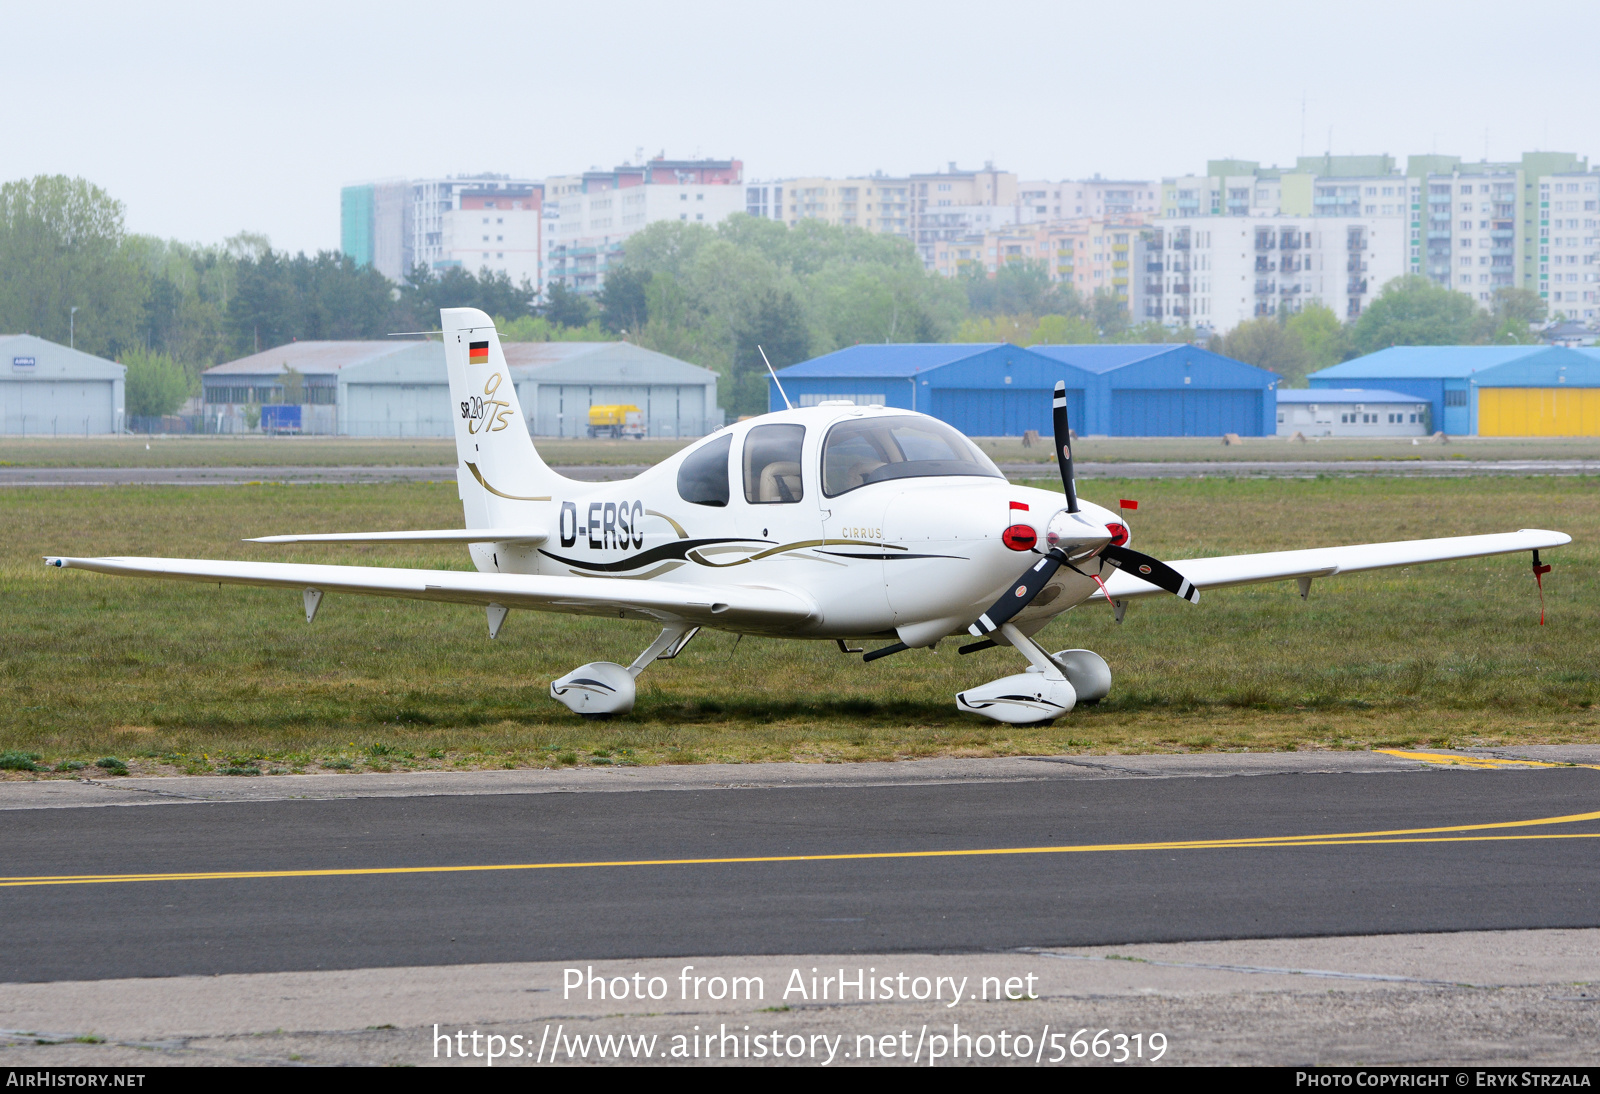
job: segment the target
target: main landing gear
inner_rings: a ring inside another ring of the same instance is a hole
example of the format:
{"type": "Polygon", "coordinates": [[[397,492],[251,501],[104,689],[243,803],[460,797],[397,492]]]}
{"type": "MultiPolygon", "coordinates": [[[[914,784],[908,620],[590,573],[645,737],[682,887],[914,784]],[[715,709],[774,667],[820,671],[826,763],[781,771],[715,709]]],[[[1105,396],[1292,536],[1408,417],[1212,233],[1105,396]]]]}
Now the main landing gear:
{"type": "Polygon", "coordinates": [[[998,635],[1029,659],[1030,666],[1024,673],[1011,675],[957,694],[958,709],[1010,724],[1032,724],[1047,723],[1073,709],[1075,705],[1097,703],[1109,693],[1112,677],[1106,661],[1093,651],[1076,649],[1049,654],[1009,622],[998,628],[998,635]]]}
{"type": "Polygon", "coordinates": [[[654,642],[627,667],[612,662],[593,662],[580,667],[551,683],[550,696],[584,717],[601,718],[630,712],[635,704],[636,694],[635,679],[652,661],[673,659],[682,651],[699,631],[699,626],[680,624],[666,627],[654,642]]]}

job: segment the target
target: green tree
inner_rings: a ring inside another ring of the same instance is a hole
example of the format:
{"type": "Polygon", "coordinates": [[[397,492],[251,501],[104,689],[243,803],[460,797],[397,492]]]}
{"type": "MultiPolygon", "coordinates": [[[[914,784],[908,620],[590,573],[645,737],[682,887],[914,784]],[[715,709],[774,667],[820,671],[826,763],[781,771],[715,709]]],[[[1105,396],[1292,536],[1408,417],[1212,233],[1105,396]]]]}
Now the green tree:
{"type": "Polygon", "coordinates": [[[600,309],[600,321],[609,331],[638,333],[648,321],[647,287],[652,275],[651,271],[624,267],[608,272],[603,288],[597,296],[600,309]]]}
{"type": "Polygon", "coordinates": [[[554,323],[542,316],[523,316],[512,320],[496,317],[496,327],[502,340],[508,342],[550,342],[554,341],[591,342],[610,341],[615,339],[615,333],[604,329],[598,321],[593,321],[582,327],[565,327],[554,323]]]}
{"type": "Polygon", "coordinates": [[[227,358],[232,346],[228,320],[228,304],[236,288],[237,257],[226,245],[200,247],[144,236],[129,236],[125,244],[139,266],[147,288],[139,337],[145,347],[169,355],[197,376],[205,367],[227,358]]]}
{"type": "Polygon", "coordinates": [[[1503,287],[1494,291],[1491,306],[1491,318],[1494,328],[1490,341],[1496,344],[1536,344],[1540,339],[1533,326],[1545,322],[1548,313],[1546,304],[1534,290],[1503,287]]]}
{"type": "Polygon", "coordinates": [[[1192,343],[1196,341],[1196,335],[1193,329],[1187,325],[1179,327],[1169,327],[1156,319],[1147,319],[1135,325],[1125,328],[1105,341],[1127,344],[1175,344],[1192,343]]]}
{"type": "MultiPolygon", "coordinates": [[[[1330,307],[1319,303],[1312,303],[1286,318],[1285,324],[1290,332],[1298,336],[1305,351],[1305,374],[1338,364],[1350,355],[1349,331],[1330,307]]],[[[1291,381],[1287,372],[1285,386],[1294,387],[1304,386],[1303,378],[1291,381]]]]}
{"type": "Polygon", "coordinates": [[[1050,315],[1081,316],[1086,313],[1083,303],[1071,284],[1051,282],[1046,264],[1038,259],[1003,263],[991,278],[978,262],[965,266],[958,277],[966,295],[970,311],[979,316],[1015,315],[1050,315]]]}
{"type": "Polygon", "coordinates": [[[373,268],[358,266],[352,257],[327,251],[311,256],[269,250],[257,257],[244,257],[237,262],[236,291],[228,303],[228,321],[233,351],[241,355],[256,352],[293,341],[381,338],[397,328],[393,285],[373,268]]]}
{"type": "Polygon", "coordinates": [[[1033,340],[1029,344],[1081,344],[1092,343],[1097,340],[1097,333],[1091,321],[1080,315],[1048,315],[1041,318],[1033,333],[1033,340]]]}
{"type": "Polygon", "coordinates": [[[594,307],[588,298],[571,289],[563,281],[554,281],[546,287],[546,302],[540,309],[541,316],[562,327],[583,327],[594,319],[594,307]]]}
{"type": "MultiPolygon", "coordinates": [[[[1098,334],[1090,321],[1078,315],[1049,315],[1036,319],[1031,315],[973,316],[961,322],[952,340],[958,342],[987,343],[1007,342],[1021,346],[1041,344],[1081,344],[1098,342],[1098,334]]],[[[1170,341],[1171,333],[1155,323],[1156,328],[1170,341]]]]}
{"type": "Polygon", "coordinates": [[[1308,357],[1304,344],[1298,333],[1278,318],[1263,317],[1240,323],[1224,337],[1216,351],[1227,357],[1279,373],[1289,387],[1304,386],[1308,357]]]}
{"type": "Polygon", "coordinates": [[[730,409],[765,405],[764,387],[747,367],[750,331],[783,330],[785,345],[800,346],[797,324],[808,332],[804,354],[824,353],[851,344],[871,342],[943,341],[953,335],[967,307],[962,287],[926,270],[911,243],[903,239],[807,220],[792,229],[778,222],[735,214],[714,228],[680,222],[659,222],[628,238],[624,262],[608,271],[608,280],[622,271],[644,288],[644,322],[639,328],[638,343],[721,372],[725,403],[730,409]]]}
{"type": "Polygon", "coordinates": [[[297,405],[303,403],[305,394],[305,378],[303,374],[285,363],[279,378],[279,384],[283,390],[282,404],[297,405]]]}
{"type": "Polygon", "coordinates": [[[725,402],[736,415],[765,413],[769,409],[767,361],[775,371],[810,357],[810,333],[804,309],[793,292],[787,289],[769,289],[747,303],[745,312],[734,324],[733,394],[725,402]]]}
{"type": "Polygon", "coordinates": [[[528,280],[515,285],[504,271],[481,270],[477,276],[461,267],[449,267],[442,274],[419,262],[407,275],[405,282],[398,290],[394,321],[411,330],[434,330],[440,321],[440,309],[470,307],[479,309],[490,315],[512,320],[533,314],[534,288],[528,280]]]}
{"type": "Polygon", "coordinates": [[[72,339],[79,349],[111,357],[141,344],[140,329],[147,287],[135,256],[126,245],[122,204],[84,179],[43,175],[0,185],[0,329],[30,332],[65,345],[72,339]]]}
{"type": "Polygon", "coordinates": [[[196,390],[193,376],[178,363],[166,354],[137,349],[126,352],[120,361],[126,366],[125,385],[125,410],[129,417],[154,417],[175,413],[196,390]]]}
{"type": "Polygon", "coordinates": [[[1407,275],[1389,282],[1353,325],[1350,334],[1352,347],[1361,355],[1396,345],[1455,345],[1474,344],[1484,341],[1490,333],[1489,317],[1465,294],[1452,291],[1421,275],[1407,275]]]}
{"type": "Polygon", "coordinates": [[[1090,302],[1089,316],[1103,341],[1117,341],[1121,335],[1129,329],[1130,323],[1125,301],[1106,288],[1101,288],[1096,290],[1090,302]]]}

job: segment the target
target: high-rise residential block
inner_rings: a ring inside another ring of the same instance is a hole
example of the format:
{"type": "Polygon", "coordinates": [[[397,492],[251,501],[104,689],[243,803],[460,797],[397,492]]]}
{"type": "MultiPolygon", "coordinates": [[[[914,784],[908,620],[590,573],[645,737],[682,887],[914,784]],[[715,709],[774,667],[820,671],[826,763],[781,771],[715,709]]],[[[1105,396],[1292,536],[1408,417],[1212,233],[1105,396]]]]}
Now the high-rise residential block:
{"type": "Polygon", "coordinates": [[[528,283],[537,291],[541,284],[541,209],[544,187],[539,181],[487,175],[416,181],[412,184],[414,261],[437,273],[456,267],[472,272],[504,273],[515,284],[528,283]]]}
{"type": "Polygon", "coordinates": [[[418,262],[437,272],[457,266],[476,274],[483,270],[505,273],[514,282],[540,283],[540,224],[541,182],[498,175],[481,175],[405,181],[396,180],[345,187],[341,193],[341,249],[362,265],[370,265],[395,282],[404,281],[418,262]]]}
{"type": "Polygon", "coordinates": [[[979,236],[964,237],[941,242],[936,246],[934,270],[946,276],[956,277],[976,268],[992,276],[1008,263],[1040,262],[1052,281],[1070,285],[1085,299],[1101,292],[1119,298],[1125,305],[1130,299],[1134,246],[1147,219],[1141,214],[1106,217],[1078,217],[995,228],[979,236]]]}
{"type": "Polygon", "coordinates": [[[601,290],[608,269],[621,258],[625,239],[647,226],[664,220],[713,226],[732,214],[746,211],[741,160],[669,160],[659,157],[646,162],[551,179],[546,187],[548,210],[545,222],[551,233],[547,251],[546,283],[560,281],[572,290],[588,294],[601,290]]]}
{"type": "Polygon", "coordinates": [[[748,184],[745,189],[747,214],[796,226],[802,220],[819,220],[833,225],[859,227],[874,233],[910,237],[910,184],[908,179],[875,174],[870,176],[847,178],[806,177],[748,184]]]}
{"type": "Polygon", "coordinates": [[[1600,301],[1600,214],[1600,172],[1577,171],[1539,176],[1538,181],[1538,290],[1552,317],[1561,316],[1571,320],[1594,321],[1600,301]]]}
{"type": "Polygon", "coordinates": [[[1208,328],[1222,334],[1245,320],[1300,312],[1311,302],[1323,304],[1347,321],[1360,315],[1386,282],[1405,273],[1406,243],[1401,221],[1393,217],[1279,216],[1176,218],[1160,218],[1141,234],[1134,258],[1138,272],[1132,297],[1132,319],[1208,328]]]}
{"type": "Polygon", "coordinates": [[[362,266],[371,266],[393,281],[400,282],[414,263],[412,184],[404,179],[345,186],[341,191],[341,250],[362,266]]]}

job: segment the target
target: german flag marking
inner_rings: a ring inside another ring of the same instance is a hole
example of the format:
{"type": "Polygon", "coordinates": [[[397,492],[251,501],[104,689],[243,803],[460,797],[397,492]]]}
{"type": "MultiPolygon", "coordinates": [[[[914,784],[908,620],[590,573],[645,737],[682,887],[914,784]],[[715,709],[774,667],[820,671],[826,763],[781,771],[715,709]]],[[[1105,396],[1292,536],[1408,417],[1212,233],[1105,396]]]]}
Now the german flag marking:
{"type": "Polygon", "coordinates": [[[489,345],[488,341],[469,342],[469,364],[489,364],[489,345]]]}

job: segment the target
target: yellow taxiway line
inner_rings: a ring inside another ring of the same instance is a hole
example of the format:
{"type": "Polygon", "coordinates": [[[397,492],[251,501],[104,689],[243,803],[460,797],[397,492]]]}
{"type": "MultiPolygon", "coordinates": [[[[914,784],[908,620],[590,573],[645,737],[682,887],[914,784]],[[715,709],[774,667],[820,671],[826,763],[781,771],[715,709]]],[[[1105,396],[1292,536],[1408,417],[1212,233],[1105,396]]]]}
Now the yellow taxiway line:
{"type": "Polygon", "coordinates": [[[1449,753],[1436,753],[1381,749],[1373,751],[1398,758],[1436,764],[1484,768],[1488,769],[1510,767],[1559,768],[1584,768],[1600,770],[1600,764],[1561,763],[1509,758],[1473,756],[1449,753]]]}
{"type": "Polygon", "coordinates": [[[97,884],[149,881],[196,881],[469,873],[653,866],[657,867],[909,859],[960,858],[1162,850],[1252,849],[1395,844],[1520,841],[1542,839],[1600,839],[1600,832],[1508,832],[1504,830],[1600,821],[1600,811],[1525,820],[1428,828],[1273,837],[997,848],[655,859],[637,859],[499,864],[238,871],[181,872],[0,877],[0,887],[97,884]]]}

